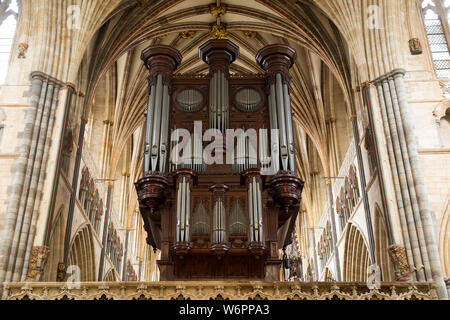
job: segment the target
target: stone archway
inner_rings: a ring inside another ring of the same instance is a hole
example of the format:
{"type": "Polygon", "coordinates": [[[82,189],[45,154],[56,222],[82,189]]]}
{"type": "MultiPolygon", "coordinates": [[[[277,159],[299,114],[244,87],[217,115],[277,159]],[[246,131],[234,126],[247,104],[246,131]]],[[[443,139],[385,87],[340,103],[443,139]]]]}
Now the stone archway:
{"type": "Polygon", "coordinates": [[[392,262],[389,256],[388,247],[389,246],[387,234],[385,221],[379,208],[376,204],[375,217],[375,228],[374,228],[376,259],[377,263],[381,270],[381,279],[385,282],[389,282],[394,280],[394,267],[392,262]]]}
{"type": "Polygon", "coordinates": [[[343,277],[345,282],[366,282],[368,278],[367,270],[370,264],[370,260],[369,253],[367,247],[366,242],[363,235],[359,229],[353,224],[351,224],[348,232],[346,238],[344,256],[344,260],[343,277]]]}
{"type": "Polygon", "coordinates": [[[68,262],[68,268],[72,267],[73,272],[79,268],[80,274],[80,281],[96,281],[96,267],[93,243],[92,233],[89,227],[85,225],[77,232],[71,245],[68,262]]]}

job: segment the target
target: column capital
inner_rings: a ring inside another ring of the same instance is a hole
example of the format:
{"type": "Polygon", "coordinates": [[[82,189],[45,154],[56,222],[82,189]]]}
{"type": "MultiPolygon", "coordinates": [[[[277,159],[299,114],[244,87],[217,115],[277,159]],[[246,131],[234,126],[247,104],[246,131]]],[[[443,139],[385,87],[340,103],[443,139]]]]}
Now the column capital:
{"type": "Polygon", "coordinates": [[[285,83],[290,83],[290,78],[289,71],[293,66],[297,57],[296,51],[292,48],[286,45],[278,44],[274,44],[265,47],[258,52],[256,56],[256,59],[259,65],[267,72],[267,76],[270,83],[274,82],[276,74],[282,74],[285,83]]]}
{"type": "Polygon", "coordinates": [[[198,183],[198,174],[196,171],[189,169],[179,169],[173,173],[174,183],[176,186],[180,181],[181,179],[186,178],[188,183],[192,183],[193,185],[197,185],[198,183]]]}
{"type": "Polygon", "coordinates": [[[40,71],[33,71],[32,73],[31,71],[30,78],[33,80],[37,79],[42,81],[46,81],[56,87],[60,88],[65,86],[67,85],[63,82],[51,76],[40,71]]]}
{"type": "Polygon", "coordinates": [[[157,75],[163,75],[163,80],[165,84],[169,84],[171,78],[173,73],[178,67],[181,63],[183,58],[182,54],[176,49],[169,46],[163,45],[153,45],[148,47],[142,51],[141,58],[144,63],[145,67],[150,71],[150,76],[148,79],[150,87],[155,81],[157,75]]]}
{"type": "Polygon", "coordinates": [[[222,39],[214,39],[208,41],[199,48],[199,57],[206,63],[210,66],[212,70],[221,70],[228,74],[229,65],[233,63],[239,56],[240,52],[240,48],[230,40],[222,39]]]}

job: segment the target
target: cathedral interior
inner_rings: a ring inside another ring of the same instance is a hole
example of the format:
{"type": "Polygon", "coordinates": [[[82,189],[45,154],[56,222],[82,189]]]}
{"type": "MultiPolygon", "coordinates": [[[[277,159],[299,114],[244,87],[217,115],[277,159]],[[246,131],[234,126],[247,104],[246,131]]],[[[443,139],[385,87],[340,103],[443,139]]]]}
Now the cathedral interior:
{"type": "Polygon", "coordinates": [[[446,0],[93,0],[0,0],[0,86],[0,297],[5,300],[185,299],[352,300],[448,300],[450,289],[450,3],[446,0]]]}

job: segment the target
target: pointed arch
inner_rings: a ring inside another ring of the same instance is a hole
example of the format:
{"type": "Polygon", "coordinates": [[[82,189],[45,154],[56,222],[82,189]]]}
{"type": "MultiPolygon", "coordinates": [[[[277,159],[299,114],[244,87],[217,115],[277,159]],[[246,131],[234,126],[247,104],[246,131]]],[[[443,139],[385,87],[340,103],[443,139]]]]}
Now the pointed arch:
{"type": "Polygon", "coordinates": [[[329,268],[326,268],[325,273],[325,282],[334,282],[336,281],[334,276],[332,272],[329,268]]]}
{"type": "Polygon", "coordinates": [[[349,229],[346,236],[344,256],[344,266],[343,270],[344,274],[344,282],[366,282],[368,277],[367,270],[370,264],[370,260],[369,253],[367,247],[366,241],[362,233],[355,224],[350,224],[349,229]]]}
{"type": "Polygon", "coordinates": [[[444,207],[442,215],[442,219],[440,224],[439,237],[439,249],[441,257],[441,260],[443,264],[443,271],[445,276],[450,277],[450,196],[446,201],[444,207]]]}
{"type": "Polygon", "coordinates": [[[57,277],[57,269],[59,263],[63,262],[64,254],[64,243],[66,224],[67,219],[65,213],[63,205],[59,210],[54,221],[50,238],[50,249],[49,254],[43,276],[43,282],[52,282],[56,281],[57,277]]]}
{"type": "Polygon", "coordinates": [[[116,272],[113,267],[106,273],[105,279],[104,277],[104,282],[118,282],[120,281],[116,272]]]}
{"type": "Polygon", "coordinates": [[[80,274],[82,282],[96,281],[96,267],[92,232],[87,224],[80,228],[73,240],[70,249],[68,266],[76,266],[80,268],[81,274],[80,274]]]}
{"type": "Polygon", "coordinates": [[[389,244],[388,239],[385,220],[378,204],[376,204],[375,215],[375,228],[374,228],[376,259],[377,263],[381,270],[381,279],[385,282],[389,282],[394,280],[394,267],[392,262],[389,256],[388,249],[389,244]]]}

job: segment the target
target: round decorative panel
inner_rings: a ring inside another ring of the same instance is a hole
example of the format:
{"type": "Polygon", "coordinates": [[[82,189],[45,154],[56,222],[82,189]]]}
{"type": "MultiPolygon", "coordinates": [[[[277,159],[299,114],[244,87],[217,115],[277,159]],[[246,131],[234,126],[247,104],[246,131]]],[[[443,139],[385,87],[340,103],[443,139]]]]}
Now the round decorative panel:
{"type": "Polygon", "coordinates": [[[256,110],[261,104],[263,101],[263,97],[262,97],[260,92],[254,89],[250,88],[245,88],[238,91],[235,97],[236,106],[239,110],[248,112],[256,110]]]}
{"type": "Polygon", "coordinates": [[[176,100],[180,108],[181,108],[185,111],[197,111],[202,108],[203,104],[203,99],[204,101],[203,95],[199,90],[193,89],[185,89],[178,94],[176,100]]]}

